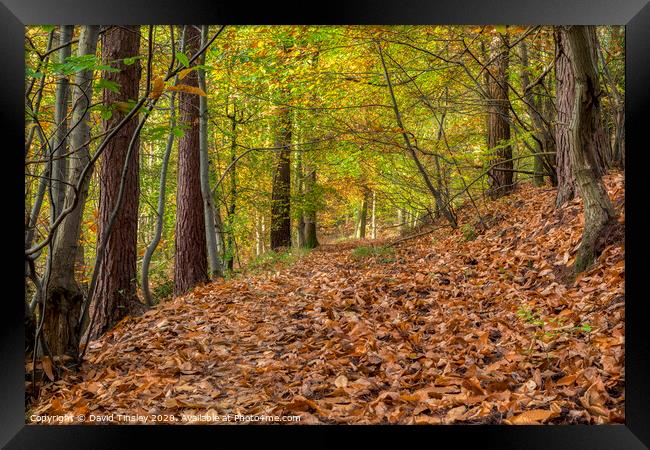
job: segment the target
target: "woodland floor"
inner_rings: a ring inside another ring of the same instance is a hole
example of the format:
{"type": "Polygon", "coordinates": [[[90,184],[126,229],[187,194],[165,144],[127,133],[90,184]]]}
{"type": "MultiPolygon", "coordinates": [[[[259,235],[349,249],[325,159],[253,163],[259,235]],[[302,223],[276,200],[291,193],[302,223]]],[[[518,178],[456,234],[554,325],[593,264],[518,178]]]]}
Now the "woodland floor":
{"type": "MultiPolygon", "coordinates": [[[[101,339],[90,344],[82,369],[43,386],[38,402],[30,406],[30,414],[173,414],[181,423],[181,414],[301,415],[301,423],[435,423],[607,423],[624,421],[624,255],[623,226],[619,227],[592,269],[572,281],[569,270],[583,230],[580,199],[554,210],[555,190],[522,185],[516,193],[491,204],[491,212],[484,212],[492,227],[468,241],[467,231],[442,229],[362,259],[351,254],[359,242],[322,246],[286,269],[204,286],[186,296],[164,302],[138,318],[127,318],[101,339]]],[[[609,192],[624,225],[624,178],[618,172],[605,178],[609,192]]]]}

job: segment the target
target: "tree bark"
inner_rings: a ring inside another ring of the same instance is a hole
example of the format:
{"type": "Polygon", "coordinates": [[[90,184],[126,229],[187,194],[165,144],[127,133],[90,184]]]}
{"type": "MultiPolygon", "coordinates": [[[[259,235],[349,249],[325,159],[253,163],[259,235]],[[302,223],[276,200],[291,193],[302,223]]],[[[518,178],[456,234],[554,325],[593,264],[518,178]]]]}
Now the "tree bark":
{"type": "MultiPolygon", "coordinates": [[[[203,201],[206,240],[207,250],[210,272],[213,277],[223,277],[223,273],[218,251],[216,230],[215,223],[214,203],[211,193],[208,148],[208,98],[200,95],[199,102],[199,108],[200,122],[199,126],[200,138],[200,174],[201,190],[203,201]]],[[[198,77],[198,85],[207,94],[205,71],[204,69],[198,69],[197,73],[198,77]]],[[[208,42],[208,25],[203,25],[201,32],[201,48],[208,42]]],[[[205,52],[200,58],[200,64],[205,64],[205,52]]]]}
{"type": "Polygon", "coordinates": [[[602,249],[603,242],[609,228],[615,221],[615,212],[602,182],[599,164],[600,137],[602,132],[600,121],[600,88],[594,60],[593,42],[590,38],[590,26],[573,26],[566,29],[566,34],[569,51],[569,59],[574,73],[575,89],[573,108],[570,125],[571,151],[571,163],[583,202],[584,219],[584,229],[581,243],[577,253],[574,268],[577,273],[583,271],[593,263],[602,249]]]}
{"type": "MultiPolygon", "coordinates": [[[[45,300],[43,324],[43,335],[47,346],[54,355],[68,354],[77,357],[79,343],[80,331],[78,327],[80,311],[83,298],[82,292],[75,279],[75,264],[77,260],[81,224],[91,173],[90,169],[81,184],[81,189],[76,194],[79,199],[74,209],[62,221],[56,232],[52,245],[52,262],[49,273],[46,277],[49,281],[45,300]]],[[[73,110],[71,123],[76,125],[70,135],[70,146],[75,155],[69,159],[68,183],[74,185],[78,182],[85,167],[90,161],[90,155],[87,143],[90,137],[90,129],[88,109],[91,103],[93,70],[83,70],[75,74],[75,86],[73,90],[73,110]]],[[[99,30],[99,26],[84,26],[81,30],[78,47],[78,56],[95,55],[99,30]]],[[[67,186],[64,210],[73,204],[75,195],[74,186],[67,186]]]]}
{"type": "Polygon", "coordinates": [[[288,106],[281,106],[278,110],[278,123],[275,147],[280,148],[273,177],[272,190],[272,194],[270,244],[272,250],[291,247],[291,224],[290,215],[291,207],[290,190],[291,172],[290,157],[291,153],[290,148],[292,132],[291,127],[291,116],[288,106]]]}
{"type": "Polygon", "coordinates": [[[232,271],[234,267],[234,260],[236,255],[236,251],[234,239],[234,232],[235,216],[237,205],[237,123],[236,116],[237,110],[234,106],[231,118],[231,136],[230,159],[230,187],[229,202],[227,210],[228,231],[226,255],[225,258],[225,264],[228,270],[232,271]]]}
{"type": "MultiPolygon", "coordinates": [[[[180,122],[187,127],[179,141],[177,192],[177,208],[175,232],[174,296],[179,296],[188,292],[197,285],[208,281],[207,271],[206,238],[200,175],[199,126],[199,99],[197,95],[184,92],[179,92],[180,122]]],[[[189,54],[194,55],[200,48],[200,32],[196,26],[188,25],[186,32],[186,49],[189,54]]],[[[183,83],[192,87],[198,87],[197,71],[192,71],[184,78],[183,83]]]]}
{"type": "Polygon", "coordinates": [[[295,153],[295,196],[300,199],[301,205],[298,211],[298,215],[296,227],[297,247],[301,248],[305,248],[305,224],[306,226],[305,217],[305,209],[308,207],[305,189],[306,187],[306,180],[304,180],[302,161],[302,155],[299,148],[295,153]]]}
{"type": "MultiPolygon", "coordinates": [[[[67,179],[68,165],[68,159],[60,156],[65,154],[67,150],[67,113],[68,103],[69,81],[67,76],[61,75],[57,81],[55,107],[55,117],[56,131],[52,144],[52,196],[53,198],[51,222],[55,221],[62,209],[65,199],[65,180],[67,179]]],[[[59,45],[64,45],[72,40],[74,26],[68,25],[60,27],[59,45]]],[[[60,50],[59,57],[59,62],[62,63],[71,55],[71,45],[67,45],[60,50]]]]}
{"type": "Polygon", "coordinates": [[[372,198],[371,219],[371,236],[372,240],[377,238],[376,209],[376,193],[373,189],[372,194],[372,198]]]}
{"type": "MultiPolygon", "coordinates": [[[[88,339],[95,339],[107,331],[128,314],[143,309],[137,295],[137,243],[139,192],[139,137],[134,141],[129,162],[126,161],[128,149],[138,124],[137,114],[126,123],[106,146],[100,166],[99,220],[97,248],[105,247],[98,275],[96,291],[88,313],[94,318],[88,339]],[[115,218],[109,237],[105,238],[105,229],[109,223],[119,195],[124,164],[128,164],[120,208],[115,218]]],[[[103,79],[119,84],[118,93],[105,88],[103,95],[104,105],[113,106],[138,100],[141,69],[138,59],[131,65],[124,64],[123,59],[139,56],[140,46],[140,26],[124,26],[114,28],[102,36],[103,64],[118,68],[119,72],[103,72],[103,79]]],[[[122,121],[127,112],[114,108],[111,117],[103,122],[103,130],[110,130],[122,121]]]]}
{"type": "Polygon", "coordinates": [[[575,85],[573,70],[568,55],[568,44],[565,30],[557,26],[554,32],[556,51],[556,61],[555,65],[556,77],[556,98],[557,120],[555,128],[555,136],[557,153],[556,162],[556,169],[558,184],[556,200],[556,208],[561,206],[575,197],[576,191],[576,182],[572,170],[570,157],[572,141],[569,127],[572,113],[575,93],[575,85]]]}
{"type": "MultiPolygon", "coordinates": [[[[149,267],[153,254],[157,247],[161,239],[163,230],[166,199],[166,184],[169,162],[174,142],[174,130],[176,126],[176,94],[173,90],[170,94],[169,106],[170,110],[169,129],[166,145],[161,168],[155,230],[153,238],[145,251],[142,263],[142,286],[143,296],[147,305],[152,305],[153,301],[149,285],[149,267]]],[[[179,41],[179,50],[185,52],[185,36],[187,27],[184,26],[179,41]]],[[[173,41],[173,26],[170,26],[170,34],[172,37],[171,45],[176,45],[173,41]]],[[[177,75],[174,82],[178,81],[177,75]]]]}
{"type": "Polygon", "coordinates": [[[361,239],[365,239],[366,235],[367,213],[368,207],[368,203],[369,191],[367,187],[363,187],[363,195],[361,205],[358,213],[356,233],[356,238],[361,239]]]}
{"type": "Polygon", "coordinates": [[[315,195],[316,179],[316,169],[312,169],[306,177],[305,184],[305,194],[307,201],[307,206],[304,213],[304,230],[305,248],[312,249],[320,245],[317,236],[317,208],[315,195]]]}
{"type": "Polygon", "coordinates": [[[488,80],[488,92],[489,96],[488,103],[488,149],[493,156],[492,165],[494,166],[488,173],[489,196],[494,199],[509,194],[513,189],[513,173],[512,148],[509,143],[510,137],[508,88],[507,83],[509,58],[507,47],[507,35],[495,34],[491,43],[491,58],[493,62],[489,68],[491,75],[488,80]]]}

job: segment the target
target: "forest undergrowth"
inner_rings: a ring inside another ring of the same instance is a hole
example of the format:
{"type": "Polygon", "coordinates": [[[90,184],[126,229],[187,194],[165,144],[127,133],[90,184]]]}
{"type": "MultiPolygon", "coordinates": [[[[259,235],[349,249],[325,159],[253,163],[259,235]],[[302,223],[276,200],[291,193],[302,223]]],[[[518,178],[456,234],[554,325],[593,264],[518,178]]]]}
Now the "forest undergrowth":
{"type": "Polygon", "coordinates": [[[480,210],[487,229],[480,226],[475,211],[467,207],[459,211],[459,227],[452,232],[446,227],[403,242],[368,240],[321,246],[279,270],[270,270],[200,286],[187,295],[163,302],[139,317],[128,317],[100,339],[90,343],[81,370],[55,372],[39,363],[36,371],[56,381],[44,381],[38,400],[28,408],[27,417],[40,414],[109,415],[160,415],[170,418],[166,423],[194,423],[181,417],[215,417],[202,423],[224,423],[216,418],[226,415],[299,415],[301,424],[457,423],[518,424],[623,423],[624,415],[625,270],[624,265],[624,176],[614,172],[604,179],[619,218],[593,267],[575,277],[571,269],[582,234],[583,220],[580,198],[556,210],[554,189],[521,185],[513,195],[489,203],[490,210],[480,210]]]}

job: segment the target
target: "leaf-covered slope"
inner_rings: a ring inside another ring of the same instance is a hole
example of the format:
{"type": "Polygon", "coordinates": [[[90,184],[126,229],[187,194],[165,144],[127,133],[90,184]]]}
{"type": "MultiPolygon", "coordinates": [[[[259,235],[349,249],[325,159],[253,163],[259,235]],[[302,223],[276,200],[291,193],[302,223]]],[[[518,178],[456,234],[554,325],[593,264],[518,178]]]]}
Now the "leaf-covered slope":
{"type": "MultiPolygon", "coordinates": [[[[524,186],[514,195],[490,204],[493,210],[482,214],[493,223],[490,229],[467,242],[467,230],[443,230],[396,245],[394,250],[358,257],[352,244],[331,245],[312,252],[292,267],[279,272],[204,286],[184,297],[164,303],[135,319],[128,319],[101,339],[90,344],[82,371],[46,386],[32,414],[174,414],[180,424],[185,415],[302,415],[301,423],[590,423],[623,422],[624,397],[624,243],[621,228],[616,230],[593,268],[572,281],[569,269],[582,233],[582,213],[579,199],[555,211],[553,190],[524,186]]],[[[607,176],[608,190],[624,225],[622,174],[607,176]]]]}

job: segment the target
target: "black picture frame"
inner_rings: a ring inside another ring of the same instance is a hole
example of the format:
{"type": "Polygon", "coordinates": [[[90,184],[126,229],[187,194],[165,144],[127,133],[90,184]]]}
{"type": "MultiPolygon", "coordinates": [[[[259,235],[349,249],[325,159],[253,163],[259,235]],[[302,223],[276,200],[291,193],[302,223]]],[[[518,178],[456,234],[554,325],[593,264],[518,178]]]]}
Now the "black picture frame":
{"type": "Polygon", "coordinates": [[[7,265],[3,272],[0,343],[0,444],[6,448],[132,448],[143,445],[136,438],[152,446],[155,439],[165,446],[191,443],[188,439],[200,436],[217,445],[226,445],[226,435],[237,431],[239,442],[264,435],[270,439],[289,433],[293,444],[309,446],[314,443],[336,445],[347,443],[350,434],[379,441],[396,432],[406,445],[416,445],[415,439],[423,439],[428,445],[442,445],[443,439],[455,447],[550,449],[641,449],[650,447],[650,340],[647,335],[646,297],[643,276],[647,263],[647,222],[643,220],[645,201],[644,156],[650,149],[643,135],[647,128],[650,76],[650,3],[646,0],[505,0],[500,2],[473,0],[418,1],[414,0],[349,1],[337,0],[308,7],[305,2],[266,3],[196,0],[173,1],[117,0],[1,0],[0,9],[0,106],[4,168],[2,179],[5,200],[11,200],[2,241],[7,265]],[[319,426],[287,427],[253,426],[253,430],[232,426],[156,426],[42,426],[25,424],[23,304],[17,298],[23,296],[24,286],[19,261],[23,252],[19,229],[25,204],[19,188],[23,176],[24,158],[17,149],[24,145],[24,26],[30,24],[64,24],[172,24],[186,23],[235,24],[577,24],[626,25],[626,142],[631,151],[626,152],[626,359],[626,401],[624,425],[518,426],[359,426],[337,427],[319,426]]]}

